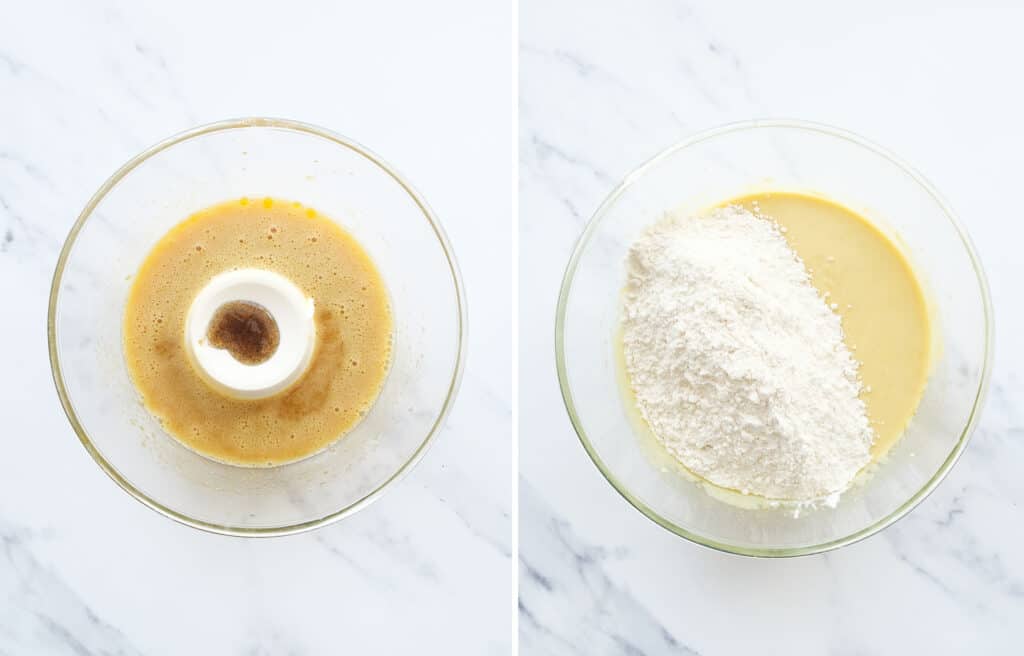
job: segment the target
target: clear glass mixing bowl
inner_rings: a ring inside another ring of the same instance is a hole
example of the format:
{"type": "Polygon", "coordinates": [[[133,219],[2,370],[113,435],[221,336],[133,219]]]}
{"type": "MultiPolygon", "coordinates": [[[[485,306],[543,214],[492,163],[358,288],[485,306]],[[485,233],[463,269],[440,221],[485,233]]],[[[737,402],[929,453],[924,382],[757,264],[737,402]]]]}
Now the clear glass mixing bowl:
{"type": "Polygon", "coordinates": [[[320,128],[291,121],[258,118],[228,121],[200,127],[166,140],[134,158],[111,177],[91,199],[70,232],[58,262],[51,291],[48,325],[51,366],[61,401],[76,434],[97,463],[128,493],[162,514],[197,528],[233,535],[281,535],[311,529],[335,521],[367,505],[422,457],[450,408],[460,380],[465,351],[466,309],[460,274],[443,229],[420,195],[391,167],[362,146],[320,128]],[[388,377],[374,406],[354,429],[323,452],[299,462],[274,468],[254,469],[221,464],[198,455],[169,436],[143,406],[127,372],[122,350],[122,313],[132,278],[150,249],[170,228],[201,208],[242,196],[298,200],[336,220],[368,250],[380,271],[392,299],[395,328],[393,359],[388,377]]]}
{"type": "Polygon", "coordinates": [[[630,173],[602,204],[577,243],[562,284],[556,319],[556,364],[563,397],[572,422],[586,450],[604,476],[632,505],[664,528],[697,543],[732,553],[759,556],[794,556],[831,550],[874,534],[906,514],[940,483],[961,454],[980,415],[989,377],[992,351],[992,308],[984,273],[966,231],[930,184],[900,160],[855,135],[833,128],[796,121],[755,121],[712,129],[671,147],[630,173]],[[672,209],[695,210],[750,192],[769,189],[818,192],[862,213],[903,244],[929,292],[938,340],[936,361],[922,401],[906,433],[875,473],[843,495],[836,509],[817,509],[794,518],[792,510],[746,509],[723,502],[652,455],[650,441],[631,416],[619,377],[615,344],[626,253],[639,232],[672,209]]]}

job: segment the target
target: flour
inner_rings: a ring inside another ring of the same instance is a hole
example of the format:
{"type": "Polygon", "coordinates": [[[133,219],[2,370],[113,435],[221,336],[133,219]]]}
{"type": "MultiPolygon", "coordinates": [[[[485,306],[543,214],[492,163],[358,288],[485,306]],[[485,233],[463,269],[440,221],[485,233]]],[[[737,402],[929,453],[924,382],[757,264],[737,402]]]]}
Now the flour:
{"type": "Polygon", "coordinates": [[[623,345],[626,366],[640,412],[664,447],[690,471],[717,485],[768,498],[801,501],[828,499],[832,505],[870,458],[869,450],[874,437],[861,399],[858,366],[844,342],[840,319],[812,285],[807,271],[774,222],[739,207],[725,207],[698,217],[670,217],[645,231],[630,251],[624,300],[623,345]]]}

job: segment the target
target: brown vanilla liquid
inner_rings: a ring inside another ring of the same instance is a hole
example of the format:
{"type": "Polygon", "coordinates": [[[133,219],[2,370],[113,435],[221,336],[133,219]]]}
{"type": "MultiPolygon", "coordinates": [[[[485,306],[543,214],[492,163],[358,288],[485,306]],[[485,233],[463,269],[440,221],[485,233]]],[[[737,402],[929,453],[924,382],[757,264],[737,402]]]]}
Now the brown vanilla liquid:
{"type": "Polygon", "coordinates": [[[210,322],[207,334],[207,341],[213,347],[227,350],[235,360],[247,365],[257,365],[266,361],[276,352],[280,339],[277,323],[269,312],[259,304],[245,301],[231,301],[219,307],[210,322]]]}

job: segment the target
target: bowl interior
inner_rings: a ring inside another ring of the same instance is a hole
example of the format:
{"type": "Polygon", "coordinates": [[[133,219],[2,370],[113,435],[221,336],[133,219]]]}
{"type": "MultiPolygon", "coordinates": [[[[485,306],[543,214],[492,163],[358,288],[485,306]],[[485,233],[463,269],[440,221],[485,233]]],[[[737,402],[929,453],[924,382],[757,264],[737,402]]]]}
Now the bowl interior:
{"type": "Polygon", "coordinates": [[[442,230],[418,196],[393,171],[361,147],[307,125],[255,119],[207,126],[160,144],[127,165],[100,190],[72,232],[56,275],[51,303],[51,353],[62,398],[81,439],[114,478],[144,502],[180,520],[204,528],[240,534],[301,530],[340,516],[368,500],[416,460],[440,424],[454,394],[461,368],[464,316],[457,270],[442,230]],[[249,469],[217,463],[194,453],[169,436],[142,405],[123,361],[121,338],[122,313],[132,278],[153,245],[172,227],[192,213],[215,203],[244,196],[297,200],[329,216],[360,241],[376,262],[392,299],[395,339],[391,371],[373,408],[353,430],[323,452],[299,462],[275,468],[249,469]]]}
{"type": "Polygon", "coordinates": [[[566,275],[559,304],[556,348],[560,381],[571,419],[590,455],[609,481],[636,507],[667,529],[708,546],[750,555],[794,555],[825,550],[867,536],[903,515],[938,483],[964,447],[980,407],[988,375],[990,351],[990,308],[986,283],[968,238],[926,181],[883,152],[853,136],[831,128],[788,122],[757,122],[717,129],[671,148],[632,173],[599,210],[579,242],[566,275]],[[821,193],[861,213],[903,244],[929,295],[937,341],[933,370],[917,414],[882,466],[845,494],[837,508],[814,510],[794,518],[791,510],[743,509],[719,500],[666,464],[664,453],[639,426],[623,394],[615,346],[627,251],[639,233],[670,210],[696,211],[741,194],[774,189],[821,193]]]}

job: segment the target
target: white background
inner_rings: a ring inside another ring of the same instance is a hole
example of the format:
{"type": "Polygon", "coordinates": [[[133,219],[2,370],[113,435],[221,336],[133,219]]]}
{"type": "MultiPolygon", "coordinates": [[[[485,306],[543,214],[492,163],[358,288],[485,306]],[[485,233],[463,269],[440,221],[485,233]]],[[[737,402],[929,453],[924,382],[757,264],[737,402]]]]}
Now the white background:
{"type": "Polygon", "coordinates": [[[514,372],[516,171],[515,4],[445,0],[430,2],[172,2],[0,0],[0,281],[3,357],[0,379],[3,455],[0,459],[0,654],[224,654],[391,653],[511,654],[514,634],[514,372]],[[337,525],[299,537],[250,541],[203,534],[160,517],[127,496],[94,465],[63,417],[50,377],[45,338],[46,302],[53,268],[64,236],[90,195],[125,160],[166,136],[198,124],[247,115],[281,116],[318,124],[366,144],[408,177],[433,207],[447,231],[463,271],[469,298],[469,354],[462,389],[446,427],[417,469],[369,509],[337,525]]]}
{"type": "Polygon", "coordinates": [[[520,477],[521,653],[551,656],[583,654],[1020,654],[1024,640],[1024,432],[1022,362],[1021,176],[1024,169],[1024,106],[1019,67],[1024,58],[1024,4],[860,1],[856,2],[608,0],[602,2],[523,0],[520,24],[520,265],[520,477]],[[912,514],[878,536],[828,555],[778,561],[743,559],[689,544],[642,517],[606,483],[581,448],[561,404],[554,367],[553,326],[558,285],[575,240],[594,209],[627,172],[663,148],[698,130],[733,121],[766,117],[800,118],[843,126],[895,151],[923,172],[951,202],[974,239],[989,274],[997,320],[996,364],[987,409],[970,446],[947,480],[912,514]]]}

